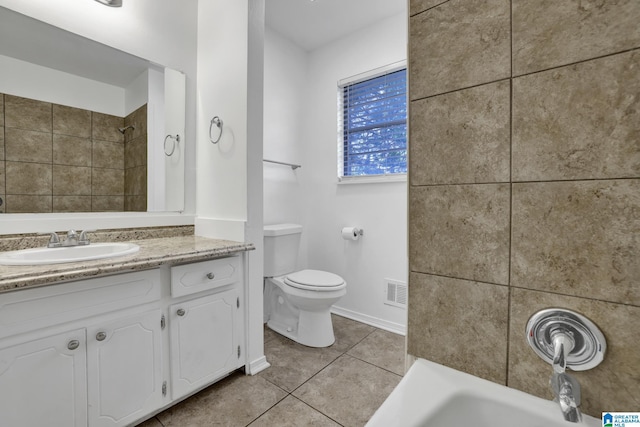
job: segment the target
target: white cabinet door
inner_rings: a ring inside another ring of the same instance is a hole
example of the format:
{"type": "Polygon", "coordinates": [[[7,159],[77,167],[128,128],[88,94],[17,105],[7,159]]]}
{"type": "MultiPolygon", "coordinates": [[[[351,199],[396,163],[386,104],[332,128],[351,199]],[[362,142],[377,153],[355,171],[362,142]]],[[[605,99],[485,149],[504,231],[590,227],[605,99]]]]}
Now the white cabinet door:
{"type": "Polygon", "coordinates": [[[161,310],[155,310],[134,317],[130,317],[93,327],[87,328],[87,348],[89,380],[89,426],[119,426],[126,425],[162,406],[163,398],[161,310]]]}
{"type": "Polygon", "coordinates": [[[176,304],[170,306],[170,348],[172,391],[172,398],[176,399],[236,369],[240,365],[238,334],[239,308],[238,293],[235,288],[230,290],[176,304]]]}
{"type": "Polygon", "coordinates": [[[39,427],[44,426],[55,427],[86,426],[87,412],[86,340],[84,328],[73,331],[27,342],[9,347],[0,349],[0,425],[15,427],[39,427]]]}

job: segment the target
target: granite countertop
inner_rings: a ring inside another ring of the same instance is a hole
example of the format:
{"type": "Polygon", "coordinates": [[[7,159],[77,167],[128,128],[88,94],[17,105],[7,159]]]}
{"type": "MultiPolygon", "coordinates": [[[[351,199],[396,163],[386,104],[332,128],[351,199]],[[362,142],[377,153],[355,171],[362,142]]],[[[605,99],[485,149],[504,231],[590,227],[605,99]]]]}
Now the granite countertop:
{"type": "Polygon", "coordinates": [[[103,275],[150,269],[165,264],[176,264],[201,261],[230,255],[254,249],[254,244],[192,236],[166,237],[131,241],[141,247],[137,253],[126,256],[82,262],[28,266],[0,266],[0,293],[15,290],[38,286],[48,285],[64,281],[84,279],[103,275]]]}

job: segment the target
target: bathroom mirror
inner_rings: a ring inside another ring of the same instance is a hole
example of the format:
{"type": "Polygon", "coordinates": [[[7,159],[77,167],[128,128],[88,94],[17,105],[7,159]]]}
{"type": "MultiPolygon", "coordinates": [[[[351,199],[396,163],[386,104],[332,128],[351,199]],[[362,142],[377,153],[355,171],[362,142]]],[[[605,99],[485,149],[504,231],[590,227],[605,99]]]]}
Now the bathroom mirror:
{"type": "Polygon", "coordinates": [[[0,169],[0,212],[8,213],[95,212],[141,211],[158,212],[169,211],[178,212],[184,210],[185,89],[185,75],[179,72],[107,46],[5,8],[0,6],[0,169]]]}

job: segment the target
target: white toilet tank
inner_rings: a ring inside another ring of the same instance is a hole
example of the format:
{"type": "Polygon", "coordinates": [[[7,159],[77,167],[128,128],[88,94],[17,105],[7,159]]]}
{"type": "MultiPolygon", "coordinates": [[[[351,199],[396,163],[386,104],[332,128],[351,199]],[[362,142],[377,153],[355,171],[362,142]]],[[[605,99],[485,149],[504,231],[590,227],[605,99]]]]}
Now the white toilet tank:
{"type": "Polygon", "coordinates": [[[302,226],[297,224],[274,224],[274,225],[264,225],[264,277],[274,277],[284,275],[295,271],[299,249],[302,226]]]}

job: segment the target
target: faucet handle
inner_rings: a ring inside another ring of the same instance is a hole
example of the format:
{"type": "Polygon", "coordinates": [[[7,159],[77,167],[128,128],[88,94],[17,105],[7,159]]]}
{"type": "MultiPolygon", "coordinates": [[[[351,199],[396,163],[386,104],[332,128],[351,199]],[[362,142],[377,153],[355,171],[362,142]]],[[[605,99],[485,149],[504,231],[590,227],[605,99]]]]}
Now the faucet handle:
{"type": "Polygon", "coordinates": [[[90,239],[87,237],[87,233],[93,232],[96,230],[82,230],[79,237],[78,242],[79,244],[83,245],[87,245],[90,243],[90,239]]]}
{"type": "Polygon", "coordinates": [[[47,247],[56,247],[60,245],[60,242],[59,237],[56,232],[41,232],[43,233],[38,233],[38,235],[49,235],[50,237],[47,247]]]}
{"type": "Polygon", "coordinates": [[[567,361],[567,356],[573,349],[575,345],[575,341],[568,331],[562,328],[558,328],[550,332],[554,350],[554,355],[552,361],[553,371],[560,374],[565,373],[567,361]]]}

